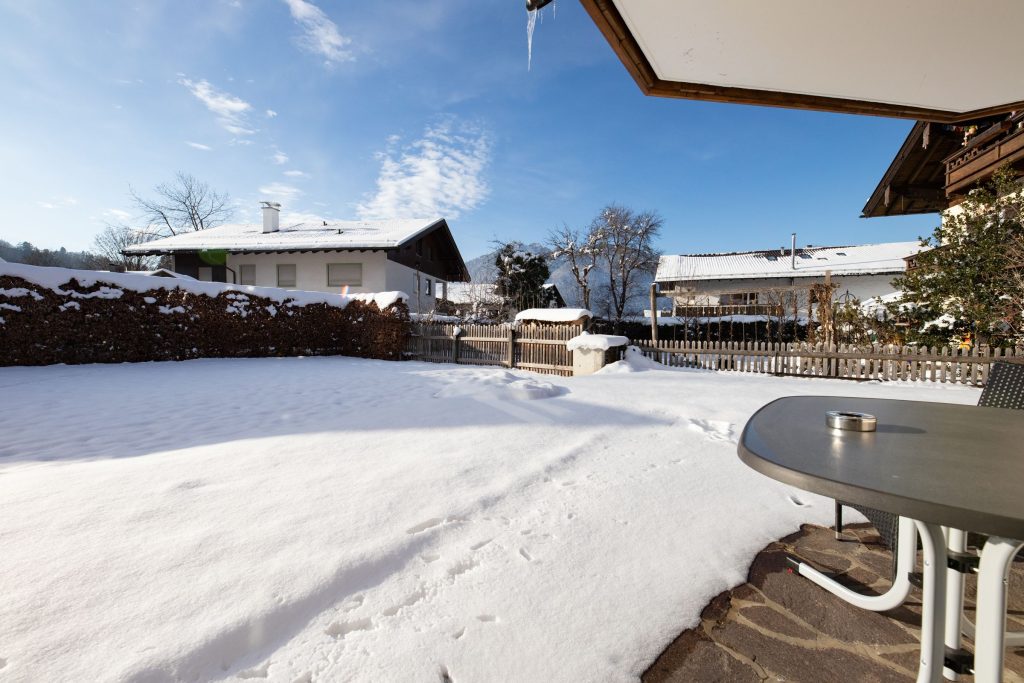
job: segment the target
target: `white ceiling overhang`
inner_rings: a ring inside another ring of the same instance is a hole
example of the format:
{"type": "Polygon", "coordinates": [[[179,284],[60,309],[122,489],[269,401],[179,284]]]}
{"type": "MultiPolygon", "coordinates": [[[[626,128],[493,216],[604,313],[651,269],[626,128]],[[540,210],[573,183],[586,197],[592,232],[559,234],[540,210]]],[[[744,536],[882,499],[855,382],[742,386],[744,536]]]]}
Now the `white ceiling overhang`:
{"type": "Polygon", "coordinates": [[[934,0],[580,0],[645,93],[652,95],[892,116],[952,122],[1024,108],[1024,39],[1024,0],[974,0],[970,3],[934,0]]]}

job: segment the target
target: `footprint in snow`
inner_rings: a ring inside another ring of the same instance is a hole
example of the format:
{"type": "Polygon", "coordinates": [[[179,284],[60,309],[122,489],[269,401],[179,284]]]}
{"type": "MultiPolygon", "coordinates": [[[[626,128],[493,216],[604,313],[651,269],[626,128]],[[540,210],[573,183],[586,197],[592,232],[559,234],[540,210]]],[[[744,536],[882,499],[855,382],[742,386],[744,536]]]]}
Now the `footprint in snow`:
{"type": "Polygon", "coordinates": [[[350,633],[358,631],[369,630],[373,628],[372,621],[368,618],[346,622],[334,622],[327,627],[324,632],[327,635],[338,639],[342,639],[350,633]]]}
{"type": "Polygon", "coordinates": [[[734,425],[726,421],[722,421],[699,419],[690,419],[689,429],[700,432],[710,441],[735,442],[734,433],[734,425]]]}

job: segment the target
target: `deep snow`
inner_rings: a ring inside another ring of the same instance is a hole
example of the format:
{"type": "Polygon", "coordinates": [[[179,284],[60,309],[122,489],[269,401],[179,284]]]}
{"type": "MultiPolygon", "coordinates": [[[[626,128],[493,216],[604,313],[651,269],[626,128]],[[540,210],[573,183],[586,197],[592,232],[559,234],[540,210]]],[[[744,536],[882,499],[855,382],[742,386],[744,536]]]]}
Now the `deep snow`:
{"type": "Polygon", "coordinates": [[[741,582],[756,551],[807,521],[828,522],[832,503],[771,481],[739,463],[734,444],[745,420],[761,405],[781,395],[828,393],[974,403],[978,391],[959,387],[899,386],[666,370],[630,353],[633,364],[619,363],[594,376],[569,380],[501,370],[336,358],[221,360],[0,369],[0,678],[6,681],[154,681],[265,678],[276,681],[593,681],[633,681],[715,594],[741,582]]]}

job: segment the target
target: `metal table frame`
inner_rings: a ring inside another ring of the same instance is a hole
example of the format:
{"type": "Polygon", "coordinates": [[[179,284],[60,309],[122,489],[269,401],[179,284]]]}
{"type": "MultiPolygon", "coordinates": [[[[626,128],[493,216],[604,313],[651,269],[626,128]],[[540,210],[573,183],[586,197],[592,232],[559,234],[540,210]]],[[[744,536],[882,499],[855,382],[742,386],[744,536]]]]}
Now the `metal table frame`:
{"type": "MultiPolygon", "coordinates": [[[[879,426],[885,424],[886,409],[896,416],[900,407],[892,405],[918,403],[835,397],[795,397],[770,403],[749,420],[739,444],[740,457],[751,467],[768,476],[817,493],[871,506],[904,515],[914,511],[926,521],[901,515],[896,577],[890,590],[879,596],[866,596],[846,588],[804,563],[798,565],[798,573],[853,605],[875,611],[890,610],[905,601],[911,586],[909,578],[916,556],[917,536],[921,538],[923,557],[923,587],[920,661],[917,682],[938,683],[943,679],[946,649],[959,650],[963,631],[970,633],[970,622],[963,618],[963,575],[947,567],[949,558],[966,550],[966,532],[940,522],[954,519],[957,509],[929,501],[897,500],[898,487],[879,477],[878,490],[850,488],[835,474],[843,468],[830,462],[811,473],[806,461],[787,464],[752,449],[766,447],[764,443],[747,443],[764,435],[747,436],[760,413],[783,401],[810,401],[822,433],[830,433],[824,423],[824,410],[845,409],[873,412],[871,405],[879,407],[879,426]]],[[[995,533],[985,522],[983,511],[968,510],[968,518],[980,520],[981,527],[972,530],[992,534],[982,550],[978,570],[977,624],[975,630],[974,677],[980,683],[996,683],[1001,680],[1006,639],[1006,589],[1010,565],[1024,542],[995,533]]],[[[999,529],[1024,529],[1024,511],[1000,509],[992,524],[999,529]]],[[[1006,443],[1024,443],[1024,421],[1017,421],[1006,443]]],[[[807,434],[780,436],[778,445],[796,447],[795,440],[807,434]]],[[[894,425],[890,432],[911,434],[916,430],[911,425],[894,425]]],[[[872,452],[870,443],[854,442],[850,442],[863,453],[872,452]]],[[[904,448],[911,443],[906,436],[889,438],[904,448]]],[[[970,406],[954,406],[955,410],[1000,411],[970,406]]],[[[942,404],[929,404],[930,409],[949,412],[951,407],[942,404]]],[[[898,462],[892,469],[903,472],[908,463],[898,462]]],[[[991,421],[999,415],[974,413],[991,421]]],[[[1022,634],[1011,634],[1010,641],[1014,644],[1022,634]]],[[[945,669],[946,677],[956,678],[952,671],[945,669]]]]}

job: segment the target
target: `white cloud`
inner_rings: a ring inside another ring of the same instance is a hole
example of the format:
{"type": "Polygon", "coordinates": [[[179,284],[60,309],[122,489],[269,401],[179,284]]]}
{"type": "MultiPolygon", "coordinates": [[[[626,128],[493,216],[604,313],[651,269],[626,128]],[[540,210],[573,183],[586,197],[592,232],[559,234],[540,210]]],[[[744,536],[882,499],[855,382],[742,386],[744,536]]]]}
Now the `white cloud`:
{"type": "Polygon", "coordinates": [[[301,190],[293,186],[278,182],[273,182],[258,188],[260,195],[276,201],[285,201],[294,199],[303,194],[301,190]]]}
{"type": "Polygon", "coordinates": [[[308,177],[308,174],[300,170],[291,169],[291,170],[284,171],[284,175],[289,177],[302,178],[308,177]]]}
{"type": "Polygon", "coordinates": [[[354,55],[346,47],[352,40],[341,35],[336,24],[317,6],[306,0],[284,0],[288,6],[292,17],[304,32],[298,43],[301,48],[309,52],[324,57],[326,65],[330,66],[341,62],[354,60],[354,55]]]}
{"type": "Polygon", "coordinates": [[[204,151],[208,151],[212,150],[212,147],[201,143],[190,141],[186,141],[187,145],[193,148],[204,151]]]}
{"type": "Polygon", "coordinates": [[[278,116],[278,114],[275,110],[267,109],[265,113],[267,118],[274,118],[278,116]]]}
{"type": "Polygon", "coordinates": [[[50,198],[49,200],[36,202],[39,207],[45,209],[50,210],[78,205],[79,201],[75,198],[70,196],[59,198],[50,198]]]}
{"type": "Polygon", "coordinates": [[[490,192],[483,173],[490,162],[491,146],[489,136],[478,127],[458,123],[452,117],[437,125],[427,128],[422,138],[400,148],[394,137],[389,138],[388,150],[377,155],[381,162],[376,191],[357,206],[359,216],[365,219],[382,218],[443,216],[453,218],[482,204],[490,192]]]}
{"type": "Polygon", "coordinates": [[[278,165],[282,165],[288,162],[289,158],[287,155],[279,150],[277,150],[271,157],[274,163],[278,165]]]}
{"type": "Polygon", "coordinates": [[[228,93],[216,90],[209,82],[204,79],[197,82],[182,77],[178,82],[185,87],[213,113],[217,116],[217,120],[221,127],[235,135],[250,135],[256,132],[247,121],[248,113],[252,108],[249,103],[228,93]]]}
{"type": "Polygon", "coordinates": [[[130,212],[119,209],[106,209],[102,215],[106,218],[110,218],[122,222],[127,222],[132,218],[132,214],[130,212]]]}

